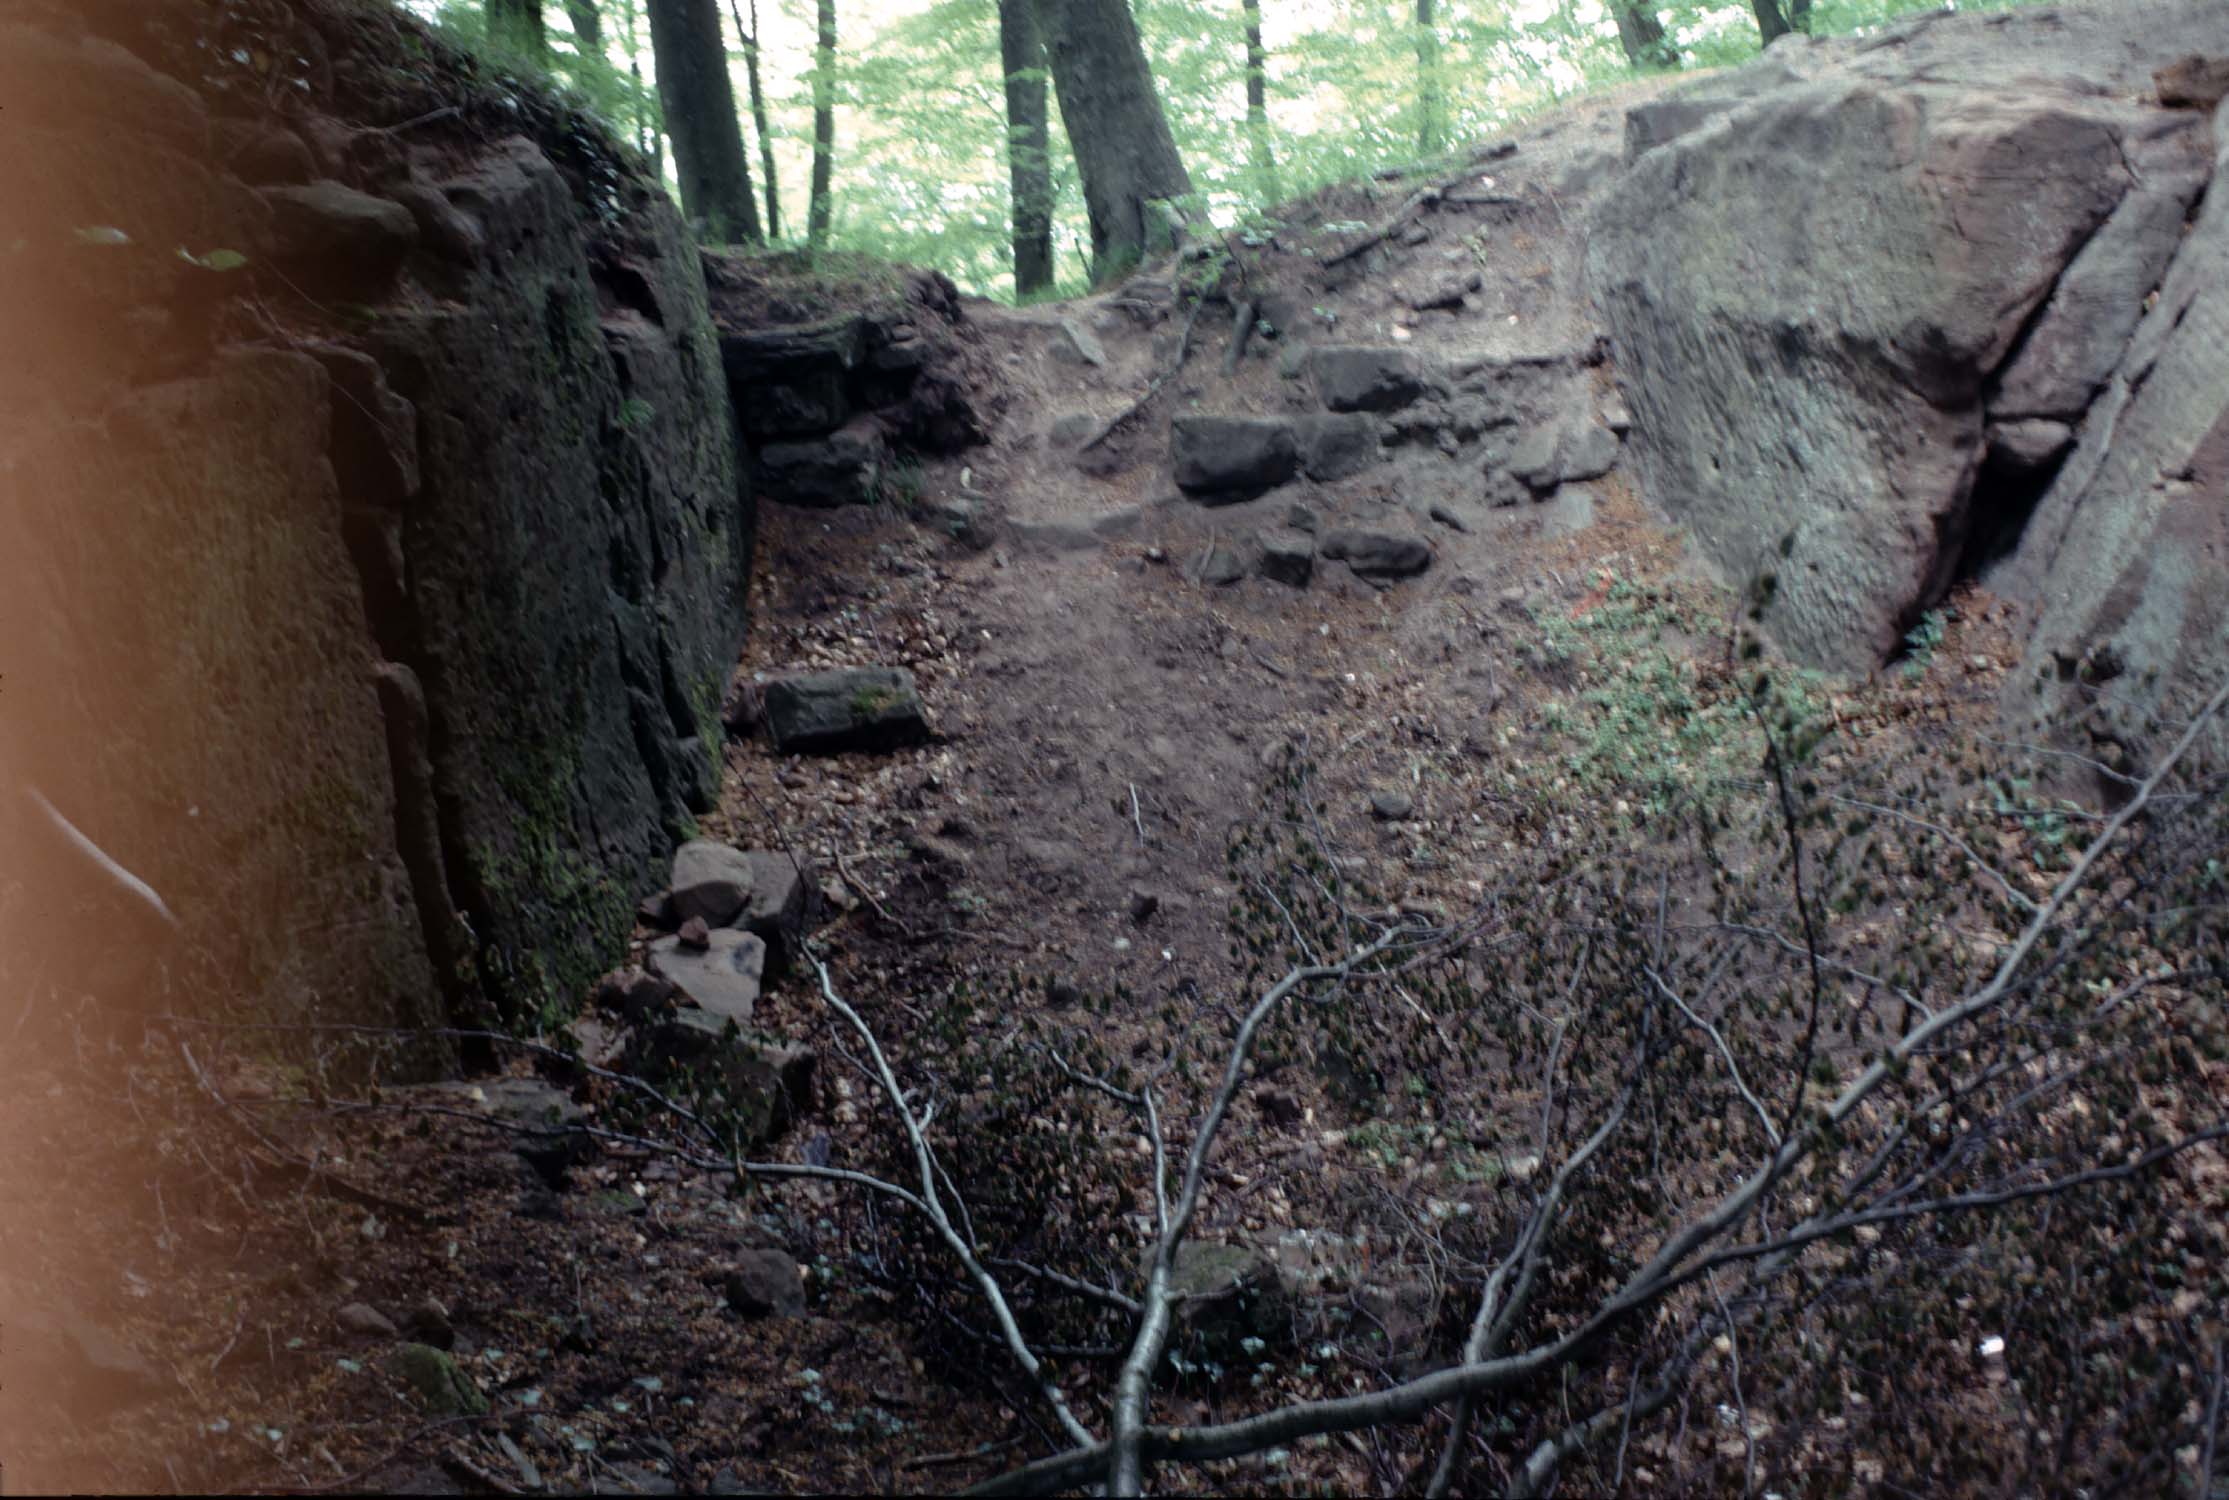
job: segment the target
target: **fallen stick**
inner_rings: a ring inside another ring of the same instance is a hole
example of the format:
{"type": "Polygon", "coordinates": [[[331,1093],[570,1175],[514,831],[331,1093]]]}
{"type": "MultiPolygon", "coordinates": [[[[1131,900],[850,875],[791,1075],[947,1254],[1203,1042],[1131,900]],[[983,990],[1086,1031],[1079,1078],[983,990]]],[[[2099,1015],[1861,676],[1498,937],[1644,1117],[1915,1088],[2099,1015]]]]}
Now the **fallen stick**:
{"type": "Polygon", "coordinates": [[[1239,304],[1231,338],[1224,355],[1222,370],[1226,377],[1232,375],[1243,355],[1257,318],[1259,304],[1250,298],[1239,304]]]}
{"type": "Polygon", "coordinates": [[[1152,381],[1147,388],[1129,407],[1106,423],[1096,434],[1079,446],[1078,453],[1088,451],[1102,442],[1149,403],[1167,381],[1181,370],[1188,356],[1193,330],[1200,312],[1208,297],[1204,290],[1194,302],[1184,325],[1174,360],[1170,367],[1152,381]]]}

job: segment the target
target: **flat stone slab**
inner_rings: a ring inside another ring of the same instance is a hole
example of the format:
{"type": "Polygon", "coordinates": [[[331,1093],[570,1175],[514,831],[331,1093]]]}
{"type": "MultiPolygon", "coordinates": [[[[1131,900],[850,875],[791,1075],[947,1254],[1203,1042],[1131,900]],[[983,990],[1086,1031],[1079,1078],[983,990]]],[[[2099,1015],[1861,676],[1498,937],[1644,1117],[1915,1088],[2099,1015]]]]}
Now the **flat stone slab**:
{"type": "Polygon", "coordinates": [[[1346,561],[1352,572],[1367,577],[1393,578],[1417,575],[1430,567],[1433,556],[1429,543],[1418,537],[1361,528],[1341,528],[1323,535],[1318,546],[1318,554],[1326,559],[1346,561]]]}
{"type": "Polygon", "coordinates": [[[687,1000],[707,1013],[742,1024],[750,1021],[762,988],[767,952],[765,942],[755,934],[732,929],[719,929],[709,933],[709,945],[703,950],[691,949],[677,935],[656,939],[649,945],[647,961],[650,972],[671,982],[687,1000]]]}
{"type": "Polygon", "coordinates": [[[796,675],[769,682],[765,689],[766,716],[775,749],[784,754],[890,750],[924,742],[929,736],[925,713],[911,672],[901,668],[865,667],[796,675]]]}

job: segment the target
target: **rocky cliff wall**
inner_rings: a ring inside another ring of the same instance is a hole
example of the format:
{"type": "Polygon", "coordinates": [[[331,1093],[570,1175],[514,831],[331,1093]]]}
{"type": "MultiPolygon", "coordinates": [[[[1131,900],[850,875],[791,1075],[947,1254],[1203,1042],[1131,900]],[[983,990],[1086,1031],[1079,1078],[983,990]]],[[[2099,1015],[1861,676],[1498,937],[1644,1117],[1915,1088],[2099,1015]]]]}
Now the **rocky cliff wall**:
{"type": "Polygon", "coordinates": [[[0,375],[0,496],[10,536],[0,567],[0,790],[10,808],[1,911],[11,965],[84,989],[103,950],[159,943],[169,983],[224,986],[286,1016],[485,1021],[570,1003],[624,943],[634,904],[718,786],[720,693],[741,640],[753,513],[698,259],[667,199],[593,125],[528,84],[489,73],[382,4],[332,0],[240,6],[0,4],[1,196],[12,205],[0,310],[18,351],[0,375]],[[145,934],[42,810],[47,806],[162,895],[181,931],[145,934]]]}
{"type": "Polygon", "coordinates": [[[2229,209],[2219,190],[2220,88],[2229,78],[2229,8],[2207,0],[2099,1],[1981,17],[1921,16],[1866,38],[1779,42],[1756,65],[1695,84],[1628,113],[1624,167],[1592,212],[1588,265],[1634,415],[1631,447],[1644,486],[1738,586],[1771,575],[1770,628],[1801,659],[1850,671],[1877,667],[1958,577],[1974,577],[2026,607],[2035,629],[2027,660],[2005,689],[2005,714],[2026,734],[2083,720],[2076,740],[2108,762],[2149,742],[2196,707],[2229,667],[2229,541],[2223,434],[2229,431],[2229,209]]]}

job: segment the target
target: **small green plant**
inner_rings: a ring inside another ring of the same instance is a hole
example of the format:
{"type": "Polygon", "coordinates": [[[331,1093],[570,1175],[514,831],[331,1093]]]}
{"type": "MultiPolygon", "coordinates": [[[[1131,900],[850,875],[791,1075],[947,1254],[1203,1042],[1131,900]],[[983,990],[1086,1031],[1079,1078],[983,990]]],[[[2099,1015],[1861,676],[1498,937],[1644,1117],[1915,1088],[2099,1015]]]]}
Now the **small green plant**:
{"type": "Polygon", "coordinates": [[[1916,680],[1925,674],[1945,636],[1946,615],[1941,609],[1927,611],[1903,639],[1907,651],[1902,670],[1908,679],[1916,680]]]}
{"type": "Polygon", "coordinates": [[[638,397],[628,397],[621,404],[617,420],[620,430],[632,432],[638,430],[648,424],[656,414],[656,408],[650,403],[638,397]]]}
{"type": "Polygon", "coordinates": [[[919,461],[909,456],[900,456],[881,466],[875,476],[874,489],[877,502],[905,514],[911,514],[919,507],[926,485],[925,474],[919,461]]]}
{"type": "MultiPolygon", "coordinates": [[[[1578,691],[1548,700],[1535,722],[1556,753],[1526,760],[1513,775],[1544,799],[1561,800],[1574,788],[1641,819],[1657,817],[1695,804],[1712,805],[1754,778],[1766,745],[1750,699],[1733,678],[1708,672],[1681,643],[1700,638],[1712,627],[1710,603],[1672,589],[1620,577],[1605,581],[1599,599],[1575,613],[1555,608],[1534,611],[1536,634],[1525,651],[1534,668],[1569,682],[1578,691]]],[[[1771,721],[1808,722],[1824,714],[1824,678],[1806,671],[1784,671],[1767,680],[1771,721]]]]}

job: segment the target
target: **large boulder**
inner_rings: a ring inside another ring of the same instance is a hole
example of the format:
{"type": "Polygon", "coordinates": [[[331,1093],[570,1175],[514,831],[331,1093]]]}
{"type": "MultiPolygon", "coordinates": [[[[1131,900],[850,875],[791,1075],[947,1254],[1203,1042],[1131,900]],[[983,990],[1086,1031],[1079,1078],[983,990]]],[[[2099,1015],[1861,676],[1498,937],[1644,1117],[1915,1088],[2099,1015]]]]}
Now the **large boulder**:
{"type": "Polygon", "coordinates": [[[902,668],[864,667],[803,674],[778,679],[765,685],[766,720],[776,750],[780,753],[883,751],[920,743],[929,737],[925,713],[911,672],[902,668]]]}
{"type": "Polygon", "coordinates": [[[742,429],[753,437],[799,436],[828,433],[844,423],[852,410],[848,390],[853,372],[865,355],[865,320],[854,313],[825,322],[724,334],[720,341],[721,357],[742,429]]]}
{"type": "Polygon", "coordinates": [[[1302,418],[1295,423],[1301,472],[1321,483],[1333,482],[1359,474],[1377,462],[1381,455],[1380,420],[1367,412],[1321,414],[1302,418]]]}
{"type": "Polygon", "coordinates": [[[755,934],[768,945],[770,965],[780,968],[802,935],[808,915],[809,886],[804,872],[790,855],[763,850],[743,851],[715,841],[694,839],[677,849],[671,871],[671,897],[676,924],[695,916],[713,927],[735,927],[755,934]]]}
{"type": "Polygon", "coordinates": [[[1425,393],[1429,385],[1417,357],[1407,349],[1360,346],[1318,346],[1309,359],[1321,401],[1332,412],[1386,412],[1405,406],[1425,393]]]}
{"type": "MultiPolygon", "coordinates": [[[[2114,337],[2097,304],[2139,305],[2150,287],[2075,273],[2086,246],[2146,238],[2172,218],[2151,195],[2189,159],[2196,119],[2035,82],[2002,85],[1840,79],[1784,87],[1645,153],[1597,212],[1589,269],[1609,322],[1633,411],[1638,463],[1646,486],[1737,584],[1771,571],[1778,581],[1768,623],[1786,646],[1811,663],[1861,671],[1880,663],[1947,584],[1959,561],[1994,376],[2019,372],[2027,329],[2051,330],[2053,289],[2064,287],[2070,311],[2028,387],[2065,387],[2091,378],[2102,359],[2084,340],[2114,337]]],[[[2151,262],[2121,246],[2108,258],[2122,268],[2151,262]]]]}
{"type": "Polygon", "coordinates": [[[826,507],[872,503],[881,493],[882,476],[889,459],[888,443],[880,423],[871,418],[860,418],[825,436],[766,443],[755,459],[754,480],[763,498],[801,506],[826,507]]]}
{"type": "Polygon", "coordinates": [[[1274,418],[1193,415],[1176,418],[1172,424],[1171,449],[1175,484],[1188,494],[1212,500],[1247,498],[1292,479],[1299,467],[1299,450],[1292,423],[1274,418]]]}
{"type": "Polygon", "coordinates": [[[744,1030],[732,1019],[685,1005],[638,1032],[628,1053],[629,1069],[660,1083],[693,1079],[717,1092],[726,1124],[734,1127],[747,1147],[759,1145],[777,1136],[812,1106],[816,1057],[812,1049],[744,1030]]]}

